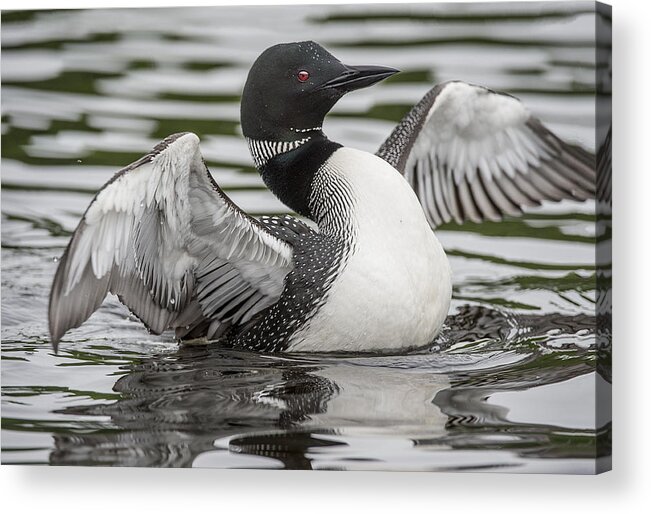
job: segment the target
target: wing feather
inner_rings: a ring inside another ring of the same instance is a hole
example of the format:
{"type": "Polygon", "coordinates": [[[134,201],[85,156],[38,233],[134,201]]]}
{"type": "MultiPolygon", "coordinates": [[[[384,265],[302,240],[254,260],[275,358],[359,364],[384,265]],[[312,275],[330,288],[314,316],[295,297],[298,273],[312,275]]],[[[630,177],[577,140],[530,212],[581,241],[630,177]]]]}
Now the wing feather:
{"type": "Polygon", "coordinates": [[[66,331],[82,324],[101,304],[108,292],[112,292],[154,333],[176,327],[179,337],[218,334],[228,326],[248,321],[258,312],[278,299],[283,290],[285,277],[294,264],[292,246],[273,234],[259,222],[242,212],[214,182],[201,157],[198,139],[194,134],[184,133],[171,136],[158,145],[152,152],[116,174],[94,198],[75,231],[57,269],[50,296],[49,317],[51,340],[55,347],[66,331]]]}
{"type": "Polygon", "coordinates": [[[514,216],[521,214],[524,207],[539,205],[543,200],[558,201],[565,199],[584,200],[594,197],[596,186],[595,156],[579,147],[566,143],[552,133],[514,97],[460,81],[452,81],[435,86],[407,114],[376,153],[398,169],[412,185],[433,227],[454,219],[458,224],[467,221],[498,220],[505,215],[514,216]]]}

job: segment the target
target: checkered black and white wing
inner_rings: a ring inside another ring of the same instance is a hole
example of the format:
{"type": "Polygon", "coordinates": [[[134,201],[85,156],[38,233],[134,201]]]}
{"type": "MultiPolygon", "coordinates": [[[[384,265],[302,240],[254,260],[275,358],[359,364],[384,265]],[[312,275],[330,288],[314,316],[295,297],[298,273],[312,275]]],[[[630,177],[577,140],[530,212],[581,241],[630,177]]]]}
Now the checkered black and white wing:
{"type": "Polygon", "coordinates": [[[149,154],[120,171],[102,188],[88,207],[59,263],[51,291],[49,307],[49,323],[51,340],[55,348],[62,336],[71,328],[80,326],[101,304],[108,292],[114,293],[152,332],[158,333],[176,326],[178,337],[219,334],[220,327],[246,322],[263,309],[276,302],[283,290],[285,277],[292,267],[293,248],[238,208],[214,182],[201,156],[197,136],[189,132],[168,137],[149,154]]]}
{"type": "Polygon", "coordinates": [[[431,225],[435,227],[453,220],[458,223],[468,221],[498,220],[506,215],[515,216],[521,214],[524,207],[538,205],[544,200],[557,201],[564,199],[584,200],[595,196],[596,180],[594,155],[555,136],[514,97],[460,81],[452,81],[435,86],[406,115],[376,153],[403,173],[418,196],[431,225]]]}

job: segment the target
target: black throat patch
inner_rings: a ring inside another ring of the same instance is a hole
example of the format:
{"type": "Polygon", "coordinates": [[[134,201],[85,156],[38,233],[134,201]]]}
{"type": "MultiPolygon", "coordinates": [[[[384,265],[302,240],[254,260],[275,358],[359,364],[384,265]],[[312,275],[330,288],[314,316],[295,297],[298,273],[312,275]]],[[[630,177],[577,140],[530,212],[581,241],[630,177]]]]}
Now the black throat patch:
{"type": "Polygon", "coordinates": [[[314,176],[319,169],[336,150],[343,146],[330,140],[320,131],[310,135],[309,140],[303,141],[298,147],[271,157],[259,170],[266,185],[282,202],[295,212],[313,220],[313,214],[310,209],[309,204],[314,176]]]}

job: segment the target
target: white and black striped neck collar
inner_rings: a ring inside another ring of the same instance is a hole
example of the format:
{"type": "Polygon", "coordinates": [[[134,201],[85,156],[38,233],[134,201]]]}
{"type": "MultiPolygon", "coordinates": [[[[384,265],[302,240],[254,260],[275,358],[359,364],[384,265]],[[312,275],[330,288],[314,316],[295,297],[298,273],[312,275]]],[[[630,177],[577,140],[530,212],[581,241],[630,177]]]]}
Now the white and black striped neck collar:
{"type": "Polygon", "coordinates": [[[288,141],[279,141],[259,140],[246,137],[246,140],[255,165],[259,170],[265,167],[270,160],[278,155],[294,150],[311,140],[312,136],[306,136],[299,139],[288,141]]]}
{"type": "Polygon", "coordinates": [[[312,214],[309,205],[309,199],[312,194],[312,179],[319,169],[327,160],[341,145],[329,140],[318,127],[301,134],[295,134],[293,138],[285,135],[284,140],[277,140],[257,139],[245,136],[257,169],[268,188],[286,205],[295,212],[311,218],[312,214]]]}

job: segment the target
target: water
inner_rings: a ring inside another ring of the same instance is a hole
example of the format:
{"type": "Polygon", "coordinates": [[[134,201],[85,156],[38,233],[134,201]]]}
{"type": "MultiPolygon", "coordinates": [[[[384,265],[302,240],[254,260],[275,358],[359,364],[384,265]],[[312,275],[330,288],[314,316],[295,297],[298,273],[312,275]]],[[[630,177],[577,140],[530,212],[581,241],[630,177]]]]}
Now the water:
{"type": "Polygon", "coordinates": [[[595,390],[607,399],[610,389],[609,361],[609,349],[595,344],[596,265],[594,240],[608,237],[595,229],[595,202],[550,204],[501,223],[442,227],[437,233],[449,254],[454,274],[453,305],[446,329],[431,348],[405,356],[261,355],[209,347],[177,347],[170,335],[150,336],[113,297],[85,325],[65,336],[57,356],[49,348],[46,323],[47,296],[57,260],[92,195],[117,169],[138,158],[169,133],[190,130],[202,137],[202,150],[216,179],[239,206],[256,215],[287,211],[266,189],[254,170],[238,125],[239,96],[249,65],[264,47],[286,40],[317,39],[345,62],[396,66],[404,72],[375,87],[348,95],[326,121],[325,130],[333,140],[374,152],[402,114],[436,82],[459,78],[516,94],[559,135],[594,150],[595,18],[588,3],[549,4],[330,6],[108,10],[2,14],[2,463],[36,464],[324,469],[447,470],[588,473],[596,471],[595,456],[608,460],[610,425],[607,411],[595,404],[595,390]]]}

